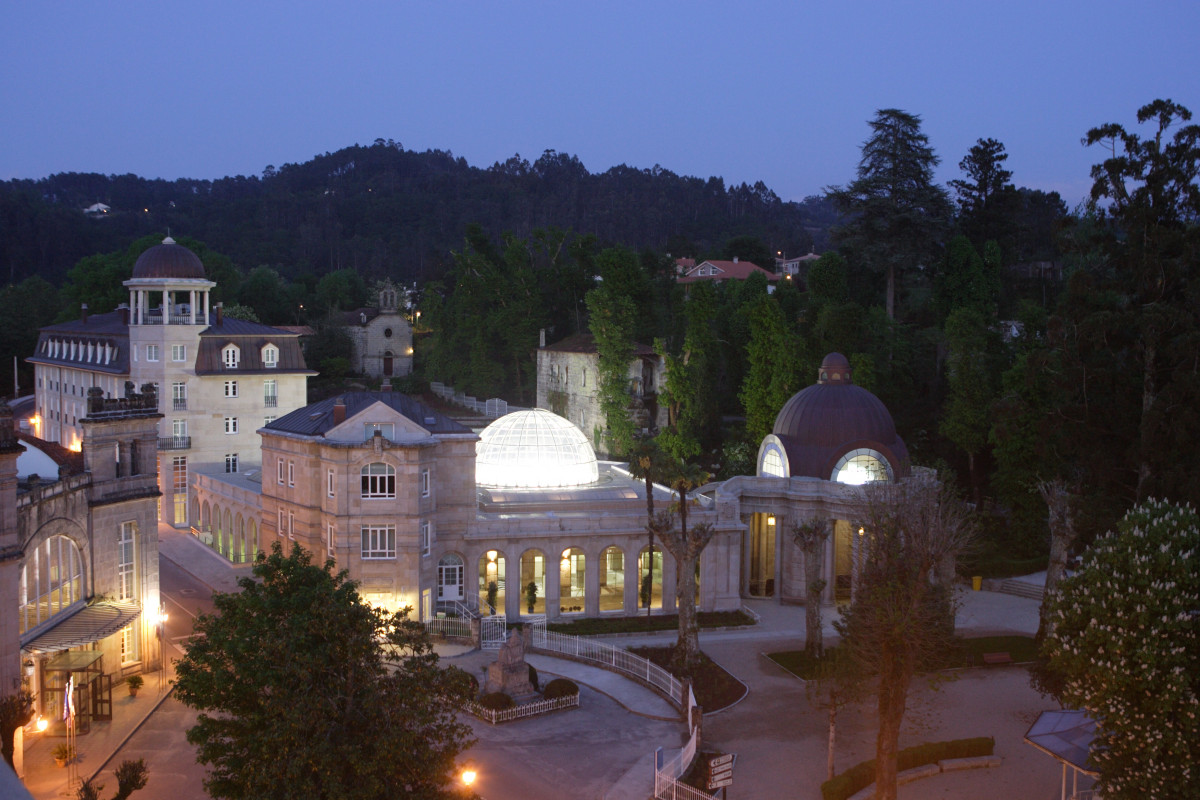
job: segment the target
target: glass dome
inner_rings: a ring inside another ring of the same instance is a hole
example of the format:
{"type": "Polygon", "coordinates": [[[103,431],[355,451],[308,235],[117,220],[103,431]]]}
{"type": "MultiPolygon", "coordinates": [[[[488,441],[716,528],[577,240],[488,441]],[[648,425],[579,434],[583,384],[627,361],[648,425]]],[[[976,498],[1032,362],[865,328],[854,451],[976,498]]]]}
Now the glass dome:
{"type": "Polygon", "coordinates": [[[511,413],[499,418],[482,431],[477,447],[476,480],[478,485],[512,488],[518,487],[547,488],[586,485],[598,480],[598,468],[594,451],[586,436],[569,421],[545,409],[530,409],[511,413]]]}

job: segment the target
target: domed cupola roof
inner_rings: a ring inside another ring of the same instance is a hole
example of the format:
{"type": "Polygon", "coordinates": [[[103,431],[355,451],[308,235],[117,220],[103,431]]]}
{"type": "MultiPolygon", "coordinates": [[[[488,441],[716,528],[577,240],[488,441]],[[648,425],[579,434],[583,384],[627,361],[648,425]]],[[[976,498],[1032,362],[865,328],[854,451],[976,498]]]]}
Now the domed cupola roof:
{"type": "Polygon", "coordinates": [[[482,486],[514,488],[547,488],[585,485],[596,482],[599,476],[597,462],[593,448],[585,435],[569,421],[545,409],[530,409],[510,413],[497,419],[482,431],[476,449],[476,483],[482,486]]]}
{"type": "Polygon", "coordinates": [[[765,450],[772,439],[786,451],[789,475],[813,477],[828,480],[836,478],[835,471],[846,457],[870,452],[883,457],[893,478],[904,477],[909,471],[907,448],[897,434],[892,417],[882,402],[872,392],[853,384],[851,367],[846,357],[839,353],[830,353],[823,361],[818,373],[818,382],[792,396],[777,415],[772,433],[762,445],[765,450]]]}
{"type": "Polygon", "coordinates": [[[180,279],[196,279],[205,280],[207,276],[202,262],[193,251],[176,243],[169,235],[161,244],[150,248],[141,254],[135,263],[132,276],[134,280],[157,278],[180,279]]]}

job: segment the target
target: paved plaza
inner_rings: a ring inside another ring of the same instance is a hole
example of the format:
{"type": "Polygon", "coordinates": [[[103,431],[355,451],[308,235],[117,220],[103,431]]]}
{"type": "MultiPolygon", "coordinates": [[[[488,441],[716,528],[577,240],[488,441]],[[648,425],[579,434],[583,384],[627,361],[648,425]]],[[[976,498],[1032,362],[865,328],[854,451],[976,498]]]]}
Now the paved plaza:
{"type": "MultiPolygon", "coordinates": [[[[489,800],[575,798],[586,800],[645,800],[651,794],[653,751],[660,746],[669,751],[683,744],[685,729],[674,708],[654,692],[609,671],[534,653],[527,658],[544,680],[561,674],[582,685],[581,708],[499,726],[469,720],[477,741],[469,755],[480,766],[480,793],[489,800]]],[[[803,648],[803,608],[750,599],[745,604],[760,617],[760,624],[750,629],[701,633],[702,649],[750,688],[746,697],[734,707],[704,717],[704,747],[739,754],[729,798],[793,798],[818,800],[825,775],[828,731],[826,716],[809,702],[803,682],[775,665],[765,653],[803,648]]],[[[901,745],[972,736],[994,736],[1002,767],[941,775],[900,788],[900,798],[1025,798],[1049,800],[1058,796],[1060,772],[1056,762],[1021,741],[1037,713],[1055,705],[1029,688],[1026,671],[1018,666],[958,671],[935,692],[921,683],[910,702],[901,745]]],[[[182,731],[191,713],[159,689],[156,675],[150,675],[138,699],[114,698],[114,721],[94,724],[92,733],[80,738],[81,775],[101,774],[101,781],[115,788],[110,769],[123,758],[145,757],[151,766],[150,782],[140,796],[203,800],[202,768],[193,761],[182,731]]],[[[998,593],[964,591],[958,621],[960,631],[970,634],[1034,634],[1037,624],[1037,601],[998,593]]],[[[230,592],[249,567],[233,567],[190,536],[161,527],[163,567],[179,566],[197,586],[230,592]]],[[[870,706],[844,709],[837,725],[836,768],[842,770],[873,755],[875,726],[870,706]]],[[[48,754],[55,741],[34,742],[26,754],[28,788],[38,800],[57,799],[65,788],[66,771],[55,767],[48,754]]],[[[496,654],[439,644],[443,660],[479,676],[496,654]]],[[[672,643],[674,633],[608,639],[616,646],[672,643]]],[[[824,612],[827,635],[833,637],[831,611],[824,612]]],[[[201,608],[179,610],[181,622],[201,608]]]]}

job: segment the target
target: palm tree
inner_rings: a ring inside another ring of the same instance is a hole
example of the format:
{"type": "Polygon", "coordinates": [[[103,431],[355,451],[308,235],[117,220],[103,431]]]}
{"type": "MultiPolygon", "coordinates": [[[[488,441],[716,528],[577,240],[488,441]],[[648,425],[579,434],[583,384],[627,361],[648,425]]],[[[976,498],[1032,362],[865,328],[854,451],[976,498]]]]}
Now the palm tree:
{"type": "Polygon", "coordinates": [[[679,500],[673,507],[680,519],[679,530],[673,529],[670,514],[658,514],[652,527],[658,531],[663,545],[674,557],[677,565],[677,585],[676,594],[679,619],[679,634],[672,661],[676,671],[684,675],[691,675],[697,663],[699,654],[698,625],[696,610],[696,569],[701,553],[715,534],[715,529],[709,522],[688,528],[688,492],[708,482],[711,476],[700,467],[677,460],[670,483],[679,500]]]}
{"type": "MultiPolygon", "coordinates": [[[[648,561],[649,574],[648,579],[651,589],[653,584],[653,558],[655,529],[653,523],[655,516],[654,508],[653,487],[655,482],[666,480],[669,474],[670,461],[668,457],[658,446],[656,441],[650,437],[639,438],[629,454],[629,471],[634,478],[644,480],[647,505],[648,561]]],[[[646,614],[650,616],[652,602],[646,601],[646,614]]]]}

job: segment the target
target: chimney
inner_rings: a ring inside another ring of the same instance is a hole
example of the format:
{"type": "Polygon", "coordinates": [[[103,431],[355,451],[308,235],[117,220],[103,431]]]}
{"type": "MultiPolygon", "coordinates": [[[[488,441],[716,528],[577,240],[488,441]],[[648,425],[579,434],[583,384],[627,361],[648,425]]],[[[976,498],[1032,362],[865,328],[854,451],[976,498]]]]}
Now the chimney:
{"type": "Polygon", "coordinates": [[[346,417],[346,406],[344,400],[344,396],[340,396],[334,401],[333,412],[333,424],[338,425],[345,421],[346,417]]]}
{"type": "Polygon", "coordinates": [[[86,325],[88,320],[88,305],[84,302],[81,306],[81,323],[86,325]]]}
{"type": "Polygon", "coordinates": [[[216,325],[218,326],[222,325],[223,321],[223,303],[218,303],[215,305],[216,317],[216,325]]]}
{"type": "Polygon", "coordinates": [[[546,346],[546,333],[545,328],[541,328],[539,334],[539,347],[544,349],[546,346]]]}
{"type": "Polygon", "coordinates": [[[734,264],[740,263],[739,262],[739,258],[738,256],[734,256],[732,260],[734,264]]]}
{"type": "Polygon", "coordinates": [[[386,378],[382,380],[380,390],[383,392],[392,392],[392,386],[390,380],[386,378]]]}
{"type": "Polygon", "coordinates": [[[130,310],[127,304],[120,304],[117,309],[122,326],[128,326],[130,322],[130,310]]]}

